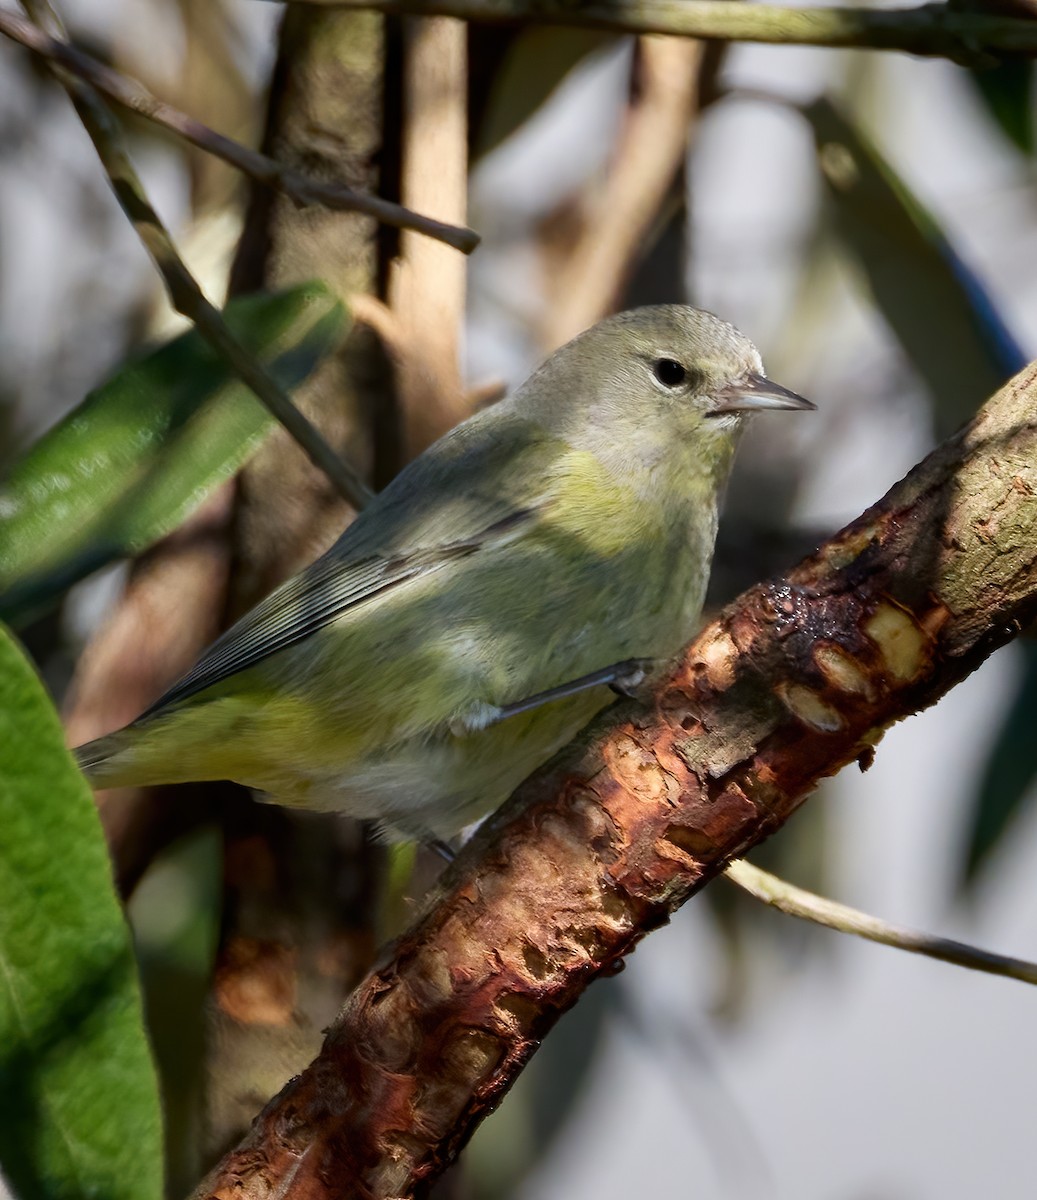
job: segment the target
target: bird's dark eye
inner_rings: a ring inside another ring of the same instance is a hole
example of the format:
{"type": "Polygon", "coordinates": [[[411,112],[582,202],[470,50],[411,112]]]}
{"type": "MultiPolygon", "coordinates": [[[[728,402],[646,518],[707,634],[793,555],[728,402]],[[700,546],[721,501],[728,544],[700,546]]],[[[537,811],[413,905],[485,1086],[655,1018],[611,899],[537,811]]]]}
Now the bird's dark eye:
{"type": "Polygon", "coordinates": [[[670,358],[658,358],[653,364],[653,372],[659,383],[668,388],[675,388],[681,385],[687,378],[686,368],[679,362],[670,358]]]}

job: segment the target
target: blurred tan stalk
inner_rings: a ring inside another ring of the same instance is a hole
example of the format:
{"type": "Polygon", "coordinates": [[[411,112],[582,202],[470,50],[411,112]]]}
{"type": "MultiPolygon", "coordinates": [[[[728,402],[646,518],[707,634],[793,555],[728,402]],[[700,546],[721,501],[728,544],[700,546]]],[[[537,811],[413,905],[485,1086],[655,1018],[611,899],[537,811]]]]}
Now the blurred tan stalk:
{"type": "MultiPolygon", "coordinates": [[[[403,230],[400,237],[400,257],[393,266],[389,300],[397,326],[397,388],[403,421],[402,446],[404,461],[411,459],[468,414],[469,406],[462,387],[460,369],[461,339],[465,306],[466,259],[451,248],[403,230]]],[[[403,205],[419,205],[428,216],[463,225],[467,206],[467,26],[449,17],[404,19],[404,111],[401,198],[403,205]]]]}
{"type": "Polygon", "coordinates": [[[577,203],[575,241],[569,235],[548,242],[545,278],[558,282],[542,323],[542,342],[546,350],[559,346],[617,307],[624,288],[642,255],[653,228],[662,221],[664,205],[683,167],[696,110],[702,47],[697,41],[645,35],[637,40],[629,105],[604,182],[587,187],[577,203]]]}

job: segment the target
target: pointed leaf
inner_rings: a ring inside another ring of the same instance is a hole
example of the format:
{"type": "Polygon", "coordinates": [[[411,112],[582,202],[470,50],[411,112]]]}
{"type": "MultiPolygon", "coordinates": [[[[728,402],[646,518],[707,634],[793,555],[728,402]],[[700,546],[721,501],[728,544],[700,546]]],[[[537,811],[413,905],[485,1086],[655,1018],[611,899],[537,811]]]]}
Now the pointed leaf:
{"type": "MultiPolygon", "coordinates": [[[[0,618],[22,617],[92,571],[114,559],[139,553],[180,524],[211,490],[244,464],[275,424],[265,407],[193,330],[124,367],[36,443],[0,487],[0,618]]],[[[227,323],[286,389],[299,386],[341,338],[347,318],[341,304],[318,282],[277,294],[246,296],[227,305],[227,323]]]]}
{"type": "Polygon", "coordinates": [[[5,629],[0,627],[0,923],[0,1165],[18,1195],[28,1200],[160,1200],[162,1189],[161,1125],[156,1078],[142,1022],[142,1008],[128,929],[114,891],[106,848],[92,796],[65,748],[59,720],[33,669],[5,629]]]}
{"type": "Polygon", "coordinates": [[[866,277],[877,305],[910,359],[929,386],[937,409],[939,432],[949,432],[974,413],[978,404],[1027,361],[981,282],[957,254],[935,220],[865,136],[824,97],[803,109],[814,130],[821,170],[829,188],[837,234],[855,256],[866,277]]]}
{"type": "Polygon", "coordinates": [[[992,66],[970,70],[968,74],[989,113],[1006,137],[1023,153],[1032,154],[1035,148],[1033,98],[1033,63],[1031,59],[1011,58],[992,66]]]}
{"type": "Polygon", "coordinates": [[[1033,737],[1034,715],[1037,711],[1037,640],[1022,637],[1018,643],[1025,655],[1024,672],[1010,707],[987,758],[968,821],[967,837],[960,887],[966,891],[975,883],[980,871],[1011,826],[1016,816],[1031,796],[1031,787],[1037,777],[1037,738],[1033,737]]]}

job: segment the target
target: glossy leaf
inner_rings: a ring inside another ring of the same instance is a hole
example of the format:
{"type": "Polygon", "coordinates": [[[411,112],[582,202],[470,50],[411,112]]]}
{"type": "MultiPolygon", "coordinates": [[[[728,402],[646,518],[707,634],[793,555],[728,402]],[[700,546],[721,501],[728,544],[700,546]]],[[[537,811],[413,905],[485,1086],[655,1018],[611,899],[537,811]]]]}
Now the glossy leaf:
{"type": "Polygon", "coordinates": [[[1027,361],[983,285],[956,252],[935,220],[867,138],[825,98],[803,109],[814,130],[820,168],[828,187],[837,234],[859,263],[879,308],[910,360],[928,384],[934,400],[937,432],[945,435],[974,413],[979,404],[1027,361]]]}
{"type": "Polygon", "coordinates": [[[1034,723],[1037,712],[1037,641],[1029,637],[1019,639],[1018,643],[1024,654],[1024,670],[1008,712],[989,752],[968,820],[961,884],[966,890],[975,882],[980,871],[1030,797],[1032,785],[1037,777],[1037,740],[1034,736],[1034,723]]]}
{"type": "MultiPolygon", "coordinates": [[[[239,468],[273,428],[273,417],[193,330],[122,368],[31,448],[0,487],[0,617],[10,620],[26,614],[90,572],[115,559],[138,553],[178,526],[216,486],[239,468]]],[[[347,319],[343,308],[320,283],[310,283],[280,294],[246,296],[229,304],[225,313],[230,327],[287,390],[299,386],[341,338],[347,319]]]]}
{"type": "Polygon", "coordinates": [[[0,1168],[22,1200],[159,1200],[162,1194],[162,1135],[156,1078],[142,1022],[142,1009],[129,932],[114,891],[105,843],[91,794],[66,749],[58,717],[30,664],[4,628],[0,629],[0,923],[0,1168]]]}

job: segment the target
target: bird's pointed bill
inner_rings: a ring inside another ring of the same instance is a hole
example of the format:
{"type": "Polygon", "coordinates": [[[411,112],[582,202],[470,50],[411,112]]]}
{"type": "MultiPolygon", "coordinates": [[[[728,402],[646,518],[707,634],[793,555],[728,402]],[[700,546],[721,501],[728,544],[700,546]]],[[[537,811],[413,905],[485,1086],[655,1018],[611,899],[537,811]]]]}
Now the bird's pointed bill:
{"type": "Polygon", "coordinates": [[[717,393],[711,415],[740,412],[751,412],[765,410],[813,410],[817,407],[809,400],[759,374],[751,373],[717,393]]]}

